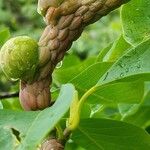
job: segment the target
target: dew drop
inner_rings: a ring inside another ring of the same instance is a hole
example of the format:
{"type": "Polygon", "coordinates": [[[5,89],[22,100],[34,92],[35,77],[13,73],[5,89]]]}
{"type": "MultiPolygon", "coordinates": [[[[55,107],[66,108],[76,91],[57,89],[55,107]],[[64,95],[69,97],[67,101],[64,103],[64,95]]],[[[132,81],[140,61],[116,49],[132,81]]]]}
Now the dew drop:
{"type": "Polygon", "coordinates": [[[63,64],[63,62],[61,60],[56,66],[57,69],[61,68],[63,64]]]}
{"type": "Polygon", "coordinates": [[[128,58],[132,57],[131,56],[130,54],[127,54],[123,57],[128,58]]]}
{"type": "Polygon", "coordinates": [[[124,68],[126,65],[124,63],[120,62],[118,65],[122,68],[124,68]]]}
{"type": "Polygon", "coordinates": [[[129,72],[129,68],[127,68],[125,70],[127,74],[129,72]]]}
{"type": "Polygon", "coordinates": [[[124,77],[124,73],[122,73],[121,72],[120,77],[124,77]]]}
{"type": "Polygon", "coordinates": [[[136,67],[139,69],[141,68],[141,65],[139,64],[138,63],[136,67]]]}

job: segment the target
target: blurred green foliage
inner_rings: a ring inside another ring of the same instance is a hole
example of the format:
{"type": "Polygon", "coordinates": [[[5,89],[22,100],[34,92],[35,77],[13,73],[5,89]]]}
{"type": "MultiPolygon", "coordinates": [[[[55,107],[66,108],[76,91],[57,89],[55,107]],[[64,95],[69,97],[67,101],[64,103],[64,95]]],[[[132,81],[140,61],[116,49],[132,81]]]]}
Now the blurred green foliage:
{"type": "MultiPolygon", "coordinates": [[[[37,0],[7,0],[1,0],[0,3],[0,15],[1,13],[0,22],[0,28],[4,27],[8,27],[10,30],[12,36],[21,35],[27,35],[32,37],[38,40],[40,36],[45,25],[42,16],[40,16],[37,12],[37,0]]],[[[115,40],[120,33],[121,33],[121,26],[118,11],[115,11],[95,24],[88,27],[86,29],[79,40],[73,44],[72,50],[76,53],[83,58],[89,54],[91,55],[96,54],[98,53],[100,49],[104,48],[107,44],[115,40]]]]}
{"type": "Polygon", "coordinates": [[[37,1],[33,0],[6,0],[1,0],[0,3],[0,15],[1,13],[0,22],[0,27],[8,27],[10,30],[12,36],[19,35],[26,35],[31,36],[37,39],[38,39],[42,29],[44,25],[44,23],[41,16],[37,13],[37,1]]]}

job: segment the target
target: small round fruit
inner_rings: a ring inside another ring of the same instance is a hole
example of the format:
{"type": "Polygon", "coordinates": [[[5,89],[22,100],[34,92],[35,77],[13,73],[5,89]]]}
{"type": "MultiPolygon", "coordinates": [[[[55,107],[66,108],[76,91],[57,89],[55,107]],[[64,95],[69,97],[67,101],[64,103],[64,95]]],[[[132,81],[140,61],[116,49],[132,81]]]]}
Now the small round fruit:
{"type": "Polygon", "coordinates": [[[38,45],[36,41],[29,37],[25,36],[18,36],[20,37],[16,37],[9,40],[3,45],[0,51],[0,66],[4,72],[9,78],[16,79],[28,79],[33,78],[34,75],[39,62],[39,56],[38,45]]]}

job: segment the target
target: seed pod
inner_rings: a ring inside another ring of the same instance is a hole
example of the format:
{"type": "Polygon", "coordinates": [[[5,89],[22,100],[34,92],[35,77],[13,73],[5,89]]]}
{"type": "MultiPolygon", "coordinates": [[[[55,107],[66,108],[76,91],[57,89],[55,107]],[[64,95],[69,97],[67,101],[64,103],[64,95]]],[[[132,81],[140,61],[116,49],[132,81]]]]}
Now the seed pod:
{"type": "Polygon", "coordinates": [[[10,78],[15,79],[20,79],[28,81],[29,80],[31,81],[33,78],[37,68],[39,62],[39,58],[38,45],[36,41],[29,37],[25,36],[18,36],[20,37],[13,38],[9,40],[5,43],[1,49],[0,54],[0,66],[5,74],[10,78]]]}

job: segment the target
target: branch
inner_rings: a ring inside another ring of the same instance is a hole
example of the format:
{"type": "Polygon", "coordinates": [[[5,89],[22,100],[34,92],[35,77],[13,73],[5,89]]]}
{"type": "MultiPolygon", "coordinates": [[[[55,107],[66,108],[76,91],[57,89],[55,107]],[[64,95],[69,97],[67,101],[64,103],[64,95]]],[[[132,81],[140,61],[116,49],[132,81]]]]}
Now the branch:
{"type": "Polygon", "coordinates": [[[19,97],[19,92],[14,92],[16,93],[5,93],[1,95],[0,96],[0,100],[1,100],[9,98],[19,97]]]}

